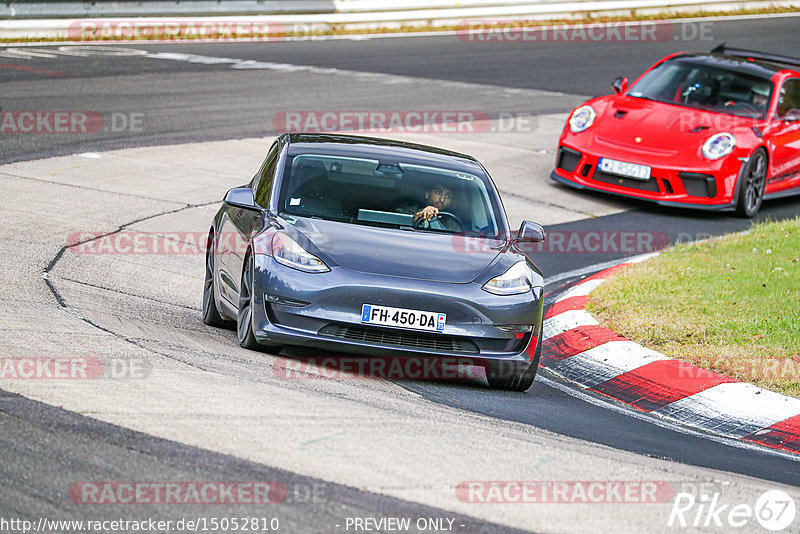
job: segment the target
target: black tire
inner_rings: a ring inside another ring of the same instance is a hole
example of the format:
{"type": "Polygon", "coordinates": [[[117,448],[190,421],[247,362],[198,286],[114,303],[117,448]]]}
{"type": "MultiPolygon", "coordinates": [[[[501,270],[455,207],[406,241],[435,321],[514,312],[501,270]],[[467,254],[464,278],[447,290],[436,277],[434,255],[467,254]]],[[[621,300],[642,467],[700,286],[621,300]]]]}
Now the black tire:
{"type": "Polygon", "coordinates": [[[247,254],[245,261],[241,279],[237,318],[237,337],[241,347],[251,350],[260,350],[261,348],[253,333],[252,324],[253,299],[254,261],[252,255],[247,254]]]}
{"type": "Polygon", "coordinates": [[[762,204],[768,165],[768,160],[766,152],[763,148],[758,148],[750,157],[747,162],[743,164],[737,179],[737,196],[736,215],[743,217],[750,218],[756,215],[762,204]]]}
{"type": "Polygon", "coordinates": [[[534,381],[538,370],[542,341],[542,337],[539,335],[535,355],[529,366],[520,372],[517,367],[510,362],[500,361],[490,363],[487,369],[487,381],[492,388],[513,391],[523,392],[529,389],[532,385],[534,381]]]}
{"type": "Polygon", "coordinates": [[[226,321],[222,317],[217,309],[214,284],[214,263],[215,259],[214,250],[214,242],[213,233],[210,233],[208,239],[205,266],[205,278],[203,294],[202,318],[204,323],[210,326],[217,327],[222,327],[226,325],[226,321]]]}

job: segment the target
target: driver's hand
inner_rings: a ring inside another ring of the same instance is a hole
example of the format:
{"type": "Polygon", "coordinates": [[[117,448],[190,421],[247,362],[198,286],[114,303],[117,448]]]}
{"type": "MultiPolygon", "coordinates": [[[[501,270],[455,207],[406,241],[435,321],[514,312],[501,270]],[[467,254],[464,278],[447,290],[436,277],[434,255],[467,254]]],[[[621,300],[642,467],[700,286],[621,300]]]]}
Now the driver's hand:
{"type": "Polygon", "coordinates": [[[421,219],[428,221],[437,216],[438,216],[439,209],[433,206],[428,206],[417,212],[414,216],[414,220],[417,221],[421,219]]]}

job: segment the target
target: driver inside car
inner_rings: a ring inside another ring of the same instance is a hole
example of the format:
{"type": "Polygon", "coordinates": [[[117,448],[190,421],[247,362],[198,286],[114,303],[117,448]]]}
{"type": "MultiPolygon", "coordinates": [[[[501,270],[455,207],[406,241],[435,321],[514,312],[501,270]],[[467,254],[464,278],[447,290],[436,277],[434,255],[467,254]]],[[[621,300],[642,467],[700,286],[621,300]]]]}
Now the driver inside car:
{"type": "Polygon", "coordinates": [[[453,190],[447,186],[442,184],[436,184],[425,193],[424,201],[413,205],[406,205],[398,207],[395,211],[401,213],[410,214],[414,216],[414,222],[415,226],[423,220],[429,223],[435,219],[447,230],[457,232],[462,230],[458,221],[455,216],[446,216],[439,218],[439,212],[448,213],[453,200],[454,194],[453,190]]]}
{"type": "Polygon", "coordinates": [[[769,98],[770,90],[769,86],[763,84],[759,84],[751,87],[751,101],[753,106],[755,107],[757,111],[762,112],[766,111],[769,103],[769,98]]]}

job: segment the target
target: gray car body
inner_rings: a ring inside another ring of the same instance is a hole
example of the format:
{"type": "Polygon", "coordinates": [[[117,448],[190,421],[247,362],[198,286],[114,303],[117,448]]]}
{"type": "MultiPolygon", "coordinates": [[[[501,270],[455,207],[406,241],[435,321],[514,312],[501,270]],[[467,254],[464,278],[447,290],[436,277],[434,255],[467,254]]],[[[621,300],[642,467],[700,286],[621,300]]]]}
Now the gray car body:
{"type": "Polygon", "coordinates": [[[538,365],[542,321],[543,279],[538,267],[513,242],[497,189],[480,163],[468,156],[421,145],[352,136],[285,134],[276,139],[260,171],[246,187],[258,192],[261,180],[272,180],[267,205],[246,207],[225,201],[215,216],[210,236],[214,258],[214,300],[222,318],[235,320],[245,260],[250,255],[254,261],[252,330],[258,342],[271,345],[288,345],[378,356],[467,356],[489,361],[505,361],[523,369],[538,365]],[[448,234],[375,227],[283,214],[278,209],[278,197],[284,173],[284,163],[290,150],[391,158],[397,158],[459,166],[474,174],[485,176],[487,189],[498,204],[502,233],[481,241],[481,246],[473,247],[463,238],[448,234]],[[444,333],[428,333],[361,325],[362,304],[444,313],[448,316],[444,333]],[[271,254],[270,243],[275,232],[283,232],[326,263],[331,271],[322,273],[303,272],[278,263],[271,254]],[[522,260],[539,276],[528,293],[499,296],[483,290],[481,286],[522,260]],[[376,332],[399,330],[404,334],[455,340],[456,350],[387,342],[383,339],[358,340],[341,335],[346,328],[370,329],[376,332]],[[532,331],[524,336],[499,329],[496,325],[532,325],[532,331]],[[467,352],[458,341],[467,341],[467,352]]]}

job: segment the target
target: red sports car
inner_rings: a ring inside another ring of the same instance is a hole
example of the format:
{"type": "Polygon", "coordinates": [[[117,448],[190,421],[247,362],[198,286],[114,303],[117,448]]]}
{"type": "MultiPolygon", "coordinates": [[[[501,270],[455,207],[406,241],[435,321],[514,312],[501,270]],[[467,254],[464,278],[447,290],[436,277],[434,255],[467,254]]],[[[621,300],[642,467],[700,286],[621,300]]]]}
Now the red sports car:
{"type": "Polygon", "coordinates": [[[554,180],[577,188],[595,190],[657,202],[663,205],[729,211],[748,217],[755,215],[764,200],[800,193],[800,59],[721,46],[708,53],[676,53],[657,62],[629,87],[627,78],[617,78],[613,84],[616,94],[594,98],[572,112],[560,138],[555,170],[550,174],[554,180]]]}

